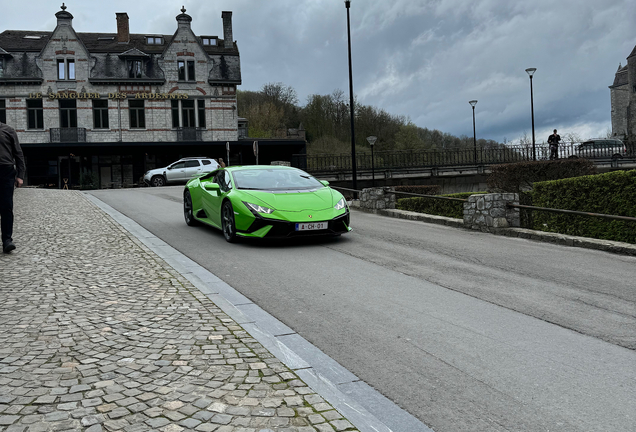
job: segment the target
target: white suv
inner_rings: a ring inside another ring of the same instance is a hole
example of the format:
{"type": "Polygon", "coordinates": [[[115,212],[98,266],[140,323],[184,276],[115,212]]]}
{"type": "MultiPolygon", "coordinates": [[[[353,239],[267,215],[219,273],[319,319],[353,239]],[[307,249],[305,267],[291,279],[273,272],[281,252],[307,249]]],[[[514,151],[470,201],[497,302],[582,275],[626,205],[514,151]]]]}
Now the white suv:
{"type": "Polygon", "coordinates": [[[179,160],[163,168],[158,168],[147,171],[144,175],[144,182],[152,186],[163,186],[170,183],[185,183],[195,176],[211,172],[219,168],[219,164],[212,158],[200,157],[187,157],[179,160]]]}

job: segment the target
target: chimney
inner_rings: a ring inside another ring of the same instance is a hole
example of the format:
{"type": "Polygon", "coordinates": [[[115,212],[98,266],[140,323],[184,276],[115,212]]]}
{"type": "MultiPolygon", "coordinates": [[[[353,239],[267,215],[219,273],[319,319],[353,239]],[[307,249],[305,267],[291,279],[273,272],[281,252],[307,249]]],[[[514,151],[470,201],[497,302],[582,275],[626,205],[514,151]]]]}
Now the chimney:
{"type": "Polygon", "coordinates": [[[232,22],[232,11],[223,11],[222,14],[223,25],[224,39],[224,48],[233,48],[232,22]]]}
{"type": "Polygon", "coordinates": [[[127,43],[130,41],[129,26],[129,18],[126,12],[122,13],[116,13],[117,27],[117,43],[127,43]]]}

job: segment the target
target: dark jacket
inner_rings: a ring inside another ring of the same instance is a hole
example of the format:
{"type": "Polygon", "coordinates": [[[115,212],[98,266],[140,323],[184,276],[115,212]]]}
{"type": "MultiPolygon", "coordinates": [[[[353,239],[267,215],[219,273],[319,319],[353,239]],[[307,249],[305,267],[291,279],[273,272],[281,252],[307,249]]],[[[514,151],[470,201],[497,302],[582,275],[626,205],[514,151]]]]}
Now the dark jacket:
{"type": "Polygon", "coordinates": [[[560,135],[556,134],[551,134],[549,137],[547,142],[553,146],[558,146],[561,139],[560,135]]]}
{"type": "Polygon", "coordinates": [[[1,122],[0,123],[0,166],[7,165],[11,166],[15,165],[17,172],[17,178],[24,179],[25,171],[25,163],[23,153],[18,140],[17,134],[13,128],[1,122]]]}

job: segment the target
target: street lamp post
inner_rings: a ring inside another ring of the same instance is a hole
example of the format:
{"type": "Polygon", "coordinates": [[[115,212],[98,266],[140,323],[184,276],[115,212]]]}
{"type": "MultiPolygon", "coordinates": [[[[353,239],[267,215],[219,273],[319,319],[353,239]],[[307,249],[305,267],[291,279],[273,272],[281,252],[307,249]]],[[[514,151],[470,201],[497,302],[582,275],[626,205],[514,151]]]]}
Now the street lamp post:
{"type": "MultiPolygon", "coordinates": [[[[347,12],[347,24],[348,46],[349,76],[350,98],[351,140],[352,175],[352,187],[355,191],[357,188],[357,173],[355,149],[354,111],[354,100],[353,91],[352,68],[351,46],[350,23],[350,14],[349,12],[351,0],[346,0],[344,1],[347,12]]],[[[354,192],[354,197],[358,195],[354,192]]]]}
{"type": "Polygon", "coordinates": [[[476,105],[478,101],[476,100],[472,100],[468,103],[472,106],[473,122],[474,142],[474,163],[477,164],[477,154],[476,139],[475,118],[475,105],[476,105]]]}
{"type": "Polygon", "coordinates": [[[532,142],[533,160],[536,161],[535,137],[534,115],[533,102],[533,75],[536,71],[536,68],[527,68],[526,71],[530,78],[531,100],[531,105],[532,127],[532,142]]]}
{"type": "Polygon", "coordinates": [[[372,158],[372,187],[376,186],[375,185],[374,176],[374,145],[378,137],[374,136],[370,136],[366,138],[369,143],[371,148],[372,158]]]}

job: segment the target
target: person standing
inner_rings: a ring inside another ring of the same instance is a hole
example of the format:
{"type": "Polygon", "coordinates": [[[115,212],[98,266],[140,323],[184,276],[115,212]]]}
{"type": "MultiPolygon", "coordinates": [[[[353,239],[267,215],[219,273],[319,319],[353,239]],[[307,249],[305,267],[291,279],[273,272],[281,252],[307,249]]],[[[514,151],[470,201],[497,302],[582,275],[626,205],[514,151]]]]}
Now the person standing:
{"type": "Polygon", "coordinates": [[[548,137],[548,142],[550,150],[550,155],[549,159],[551,160],[555,160],[559,159],[558,154],[558,150],[559,142],[561,138],[557,133],[557,129],[554,129],[553,134],[548,137]]]}
{"type": "Polygon", "coordinates": [[[22,186],[26,168],[23,153],[19,143],[17,135],[14,129],[4,123],[0,122],[0,225],[3,253],[9,253],[16,248],[12,240],[13,227],[13,198],[14,188],[22,186]]]}

